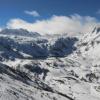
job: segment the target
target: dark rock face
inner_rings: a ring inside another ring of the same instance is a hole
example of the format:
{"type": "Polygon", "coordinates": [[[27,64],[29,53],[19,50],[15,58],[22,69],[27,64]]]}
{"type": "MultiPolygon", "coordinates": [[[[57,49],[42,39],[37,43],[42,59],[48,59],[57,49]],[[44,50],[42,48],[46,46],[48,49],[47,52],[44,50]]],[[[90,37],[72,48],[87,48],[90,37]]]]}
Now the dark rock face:
{"type": "Polygon", "coordinates": [[[51,45],[50,50],[50,51],[53,56],[60,57],[66,56],[70,54],[77,49],[74,45],[76,42],[77,41],[79,40],[76,38],[71,38],[67,37],[69,38],[59,38],[56,42],[55,40],[55,44],[51,45]]]}
{"type": "Polygon", "coordinates": [[[2,52],[1,56],[5,59],[10,59],[14,60],[15,58],[19,58],[24,59],[24,57],[20,52],[24,53],[25,54],[32,56],[32,58],[43,59],[50,57],[48,56],[59,57],[63,57],[69,55],[74,51],[77,49],[74,45],[78,39],[76,38],[68,38],[70,37],[64,38],[60,38],[56,40],[55,40],[54,44],[52,44],[46,39],[39,39],[41,40],[37,39],[35,42],[34,40],[30,42],[24,42],[20,43],[19,41],[14,41],[16,40],[6,37],[0,37],[0,51],[2,51],[2,52]]]}

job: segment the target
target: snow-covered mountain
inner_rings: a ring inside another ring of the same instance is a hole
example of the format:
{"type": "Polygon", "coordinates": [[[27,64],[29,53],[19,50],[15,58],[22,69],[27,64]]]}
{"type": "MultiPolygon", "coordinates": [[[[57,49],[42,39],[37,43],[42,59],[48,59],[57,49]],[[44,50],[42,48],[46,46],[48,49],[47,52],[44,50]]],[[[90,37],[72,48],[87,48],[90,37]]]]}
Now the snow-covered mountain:
{"type": "Polygon", "coordinates": [[[4,29],[0,32],[0,34],[7,35],[14,35],[17,36],[15,35],[20,36],[35,37],[40,36],[40,34],[36,32],[30,32],[24,29],[6,29],[8,28],[4,29]]]}
{"type": "Polygon", "coordinates": [[[96,27],[94,30],[89,33],[84,34],[79,37],[69,36],[67,34],[54,36],[47,36],[49,35],[43,36],[39,35],[39,33],[33,33],[23,29],[5,29],[0,32],[0,100],[100,100],[100,65],[99,61],[100,57],[99,55],[100,45],[99,34],[100,36],[100,28],[96,27]]]}
{"type": "Polygon", "coordinates": [[[91,59],[92,63],[93,63],[93,62],[97,64],[97,60],[99,63],[100,55],[99,56],[100,48],[100,27],[96,27],[93,29],[94,30],[89,33],[85,34],[85,37],[84,35],[80,41],[79,40],[79,44],[78,48],[79,46],[79,51],[83,56],[89,58],[87,59],[91,59]]]}

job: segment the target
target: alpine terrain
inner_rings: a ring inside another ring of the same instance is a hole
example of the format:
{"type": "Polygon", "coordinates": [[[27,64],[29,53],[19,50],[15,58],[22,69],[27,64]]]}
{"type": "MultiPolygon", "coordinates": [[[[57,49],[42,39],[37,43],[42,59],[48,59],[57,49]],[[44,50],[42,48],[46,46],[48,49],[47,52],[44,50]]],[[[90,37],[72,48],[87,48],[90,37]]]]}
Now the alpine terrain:
{"type": "Polygon", "coordinates": [[[100,100],[100,46],[100,27],[96,27],[89,33],[84,33],[80,35],[76,35],[70,36],[66,33],[67,34],[57,35],[42,35],[36,32],[28,32],[27,30],[23,29],[3,29],[0,33],[0,100],[100,100]]]}

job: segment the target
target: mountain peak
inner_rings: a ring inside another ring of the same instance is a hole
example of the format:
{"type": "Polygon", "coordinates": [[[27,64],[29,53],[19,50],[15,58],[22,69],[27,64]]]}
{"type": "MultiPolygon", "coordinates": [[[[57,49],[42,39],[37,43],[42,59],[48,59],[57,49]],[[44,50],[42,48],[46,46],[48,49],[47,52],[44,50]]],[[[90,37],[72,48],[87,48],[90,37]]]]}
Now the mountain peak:
{"type": "Polygon", "coordinates": [[[95,27],[92,32],[93,34],[95,31],[96,34],[100,32],[100,27],[95,27]]]}
{"type": "Polygon", "coordinates": [[[0,34],[7,35],[12,35],[25,36],[31,37],[32,35],[32,37],[36,36],[40,36],[40,34],[36,32],[30,32],[25,29],[11,29],[5,28],[7,29],[3,29],[0,33],[0,34]]]}

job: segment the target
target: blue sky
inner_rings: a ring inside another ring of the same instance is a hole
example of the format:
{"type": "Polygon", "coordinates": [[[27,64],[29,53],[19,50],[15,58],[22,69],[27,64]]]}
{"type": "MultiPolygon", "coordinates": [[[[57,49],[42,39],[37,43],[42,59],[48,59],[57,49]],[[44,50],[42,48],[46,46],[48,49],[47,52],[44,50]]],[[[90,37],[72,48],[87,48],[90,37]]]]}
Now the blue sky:
{"type": "Polygon", "coordinates": [[[30,16],[29,16],[24,13],[25,10],[30,10],[28,11],[35,10],[40,13],[41,16],[38,18],[41,19],[47,18],[55,14],[56,15],[67,15],[67,16],[75,13],[79,14],[83,16],[87,15],[97,17],[99,20],[100,15],[96,14],[96,13],[100,8],[100,0],[0,0],[0,24],[5,24],[6,22],[7,21],[12,18],[20,18],[24,19],[28,21],[34,21],[32,20],[37,19],[30,16]]]}
{"type": "Polygon", "coordinates": [[[51,18],[53,15],[60,16],[69,16],[75,14],[77,14],[81,16],[90,16],[95,18],[99,20],[100,20],[100,0],[0,0],[0,26],[5,26],[8,21],[9,23],[9,20],[18,18],[31,23],[31,22],[35,22],[37,20],[43,20],[51,18]],[[38,16],[32,16],[32,14],[29,14],[25,12],[27,11],[31,12],[34,11],[36,12],[40,15],[38,16]]]}

